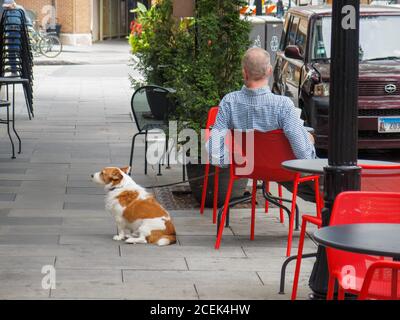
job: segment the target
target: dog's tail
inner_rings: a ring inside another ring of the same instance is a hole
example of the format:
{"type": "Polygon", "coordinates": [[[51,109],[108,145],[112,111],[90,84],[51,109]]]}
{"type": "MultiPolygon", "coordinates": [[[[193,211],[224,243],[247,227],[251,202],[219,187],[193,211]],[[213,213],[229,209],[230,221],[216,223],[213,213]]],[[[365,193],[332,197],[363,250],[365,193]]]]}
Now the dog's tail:
{"type": "Polygon", "coordinates": [[[169,245],[177,243],[176,242],[176,236],[174,235],[164,235],[157,241],[157,245],[160,246],[165,246],[169,245]]]}

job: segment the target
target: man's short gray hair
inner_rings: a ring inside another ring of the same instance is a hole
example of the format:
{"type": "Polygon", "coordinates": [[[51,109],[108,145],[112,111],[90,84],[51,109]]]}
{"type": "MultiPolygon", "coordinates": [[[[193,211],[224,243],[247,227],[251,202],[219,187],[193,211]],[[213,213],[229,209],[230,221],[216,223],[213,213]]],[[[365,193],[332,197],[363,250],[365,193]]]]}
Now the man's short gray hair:
{"type": "Polygon", "coordinates": [[[256,47],[258,48],[252,48],[248,49],[243,58],[242,63],[242,67],[244,68],[251,80],[257,81],[267,77],[268,71],[271,66],[270,61],[270,54],[266,50],[256,47]]]}

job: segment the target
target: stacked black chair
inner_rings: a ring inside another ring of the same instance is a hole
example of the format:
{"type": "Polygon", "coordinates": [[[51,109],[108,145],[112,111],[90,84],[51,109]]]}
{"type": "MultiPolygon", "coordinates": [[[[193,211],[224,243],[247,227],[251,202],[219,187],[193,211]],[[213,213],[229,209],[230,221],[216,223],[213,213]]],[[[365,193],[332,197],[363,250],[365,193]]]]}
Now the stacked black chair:
{"type": "MultiPolygon", "coordinates": [[[[0,52],[1,56],[0,63],[0,85],[7,85],[7,97],[8,95],[8,86],[13,86],[13,96],[15,99],[15,85],[20,84],[23,86],[28,113],[30,120],[33,115],[33,57],[29,37],[27,21],[24,11],[20,9],[15,9],[11,10],[4,10],[0,22],[0,52]]],[[[13,108],[15,107],[14,102],[13,100],[13,108]]]]}

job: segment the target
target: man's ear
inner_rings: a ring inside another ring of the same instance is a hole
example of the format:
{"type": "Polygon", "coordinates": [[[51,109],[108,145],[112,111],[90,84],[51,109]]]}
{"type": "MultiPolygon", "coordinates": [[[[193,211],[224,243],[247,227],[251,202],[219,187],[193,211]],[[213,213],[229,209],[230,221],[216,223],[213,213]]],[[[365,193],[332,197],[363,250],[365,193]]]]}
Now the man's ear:
{"type": "Polygon", "coordinates": [[[125,167],[119,169],[126,174],[130,174],[131,170],[131,167],[127,166],[129,167],[125,167]]]}
{"type": "Polygon", "coordinates": [[[272,76],[273,72],[273,67],[270,63],[268,70],[268,77],[272,76]]]}

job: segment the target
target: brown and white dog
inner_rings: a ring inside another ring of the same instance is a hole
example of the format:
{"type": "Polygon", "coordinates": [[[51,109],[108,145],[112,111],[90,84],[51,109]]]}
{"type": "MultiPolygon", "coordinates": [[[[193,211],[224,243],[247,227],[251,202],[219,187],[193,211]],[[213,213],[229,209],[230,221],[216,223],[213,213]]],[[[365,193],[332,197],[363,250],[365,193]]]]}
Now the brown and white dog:
{"type": "Polygon", "coordinates": [[[98,184],[103,185],[107,193],[105,197],[106,210],[112,214],[116,221],[118,233],[113,239],[116,241],[124,241],[130,244],[149,243],[164,246],[176,243],[176,231],[169,214],[157,201],[157,200],[142,187],[135,183],[129,175],[130,168],[124,168],[108,167],[99,172],[92,175],[93,181],[98,184]]]}

